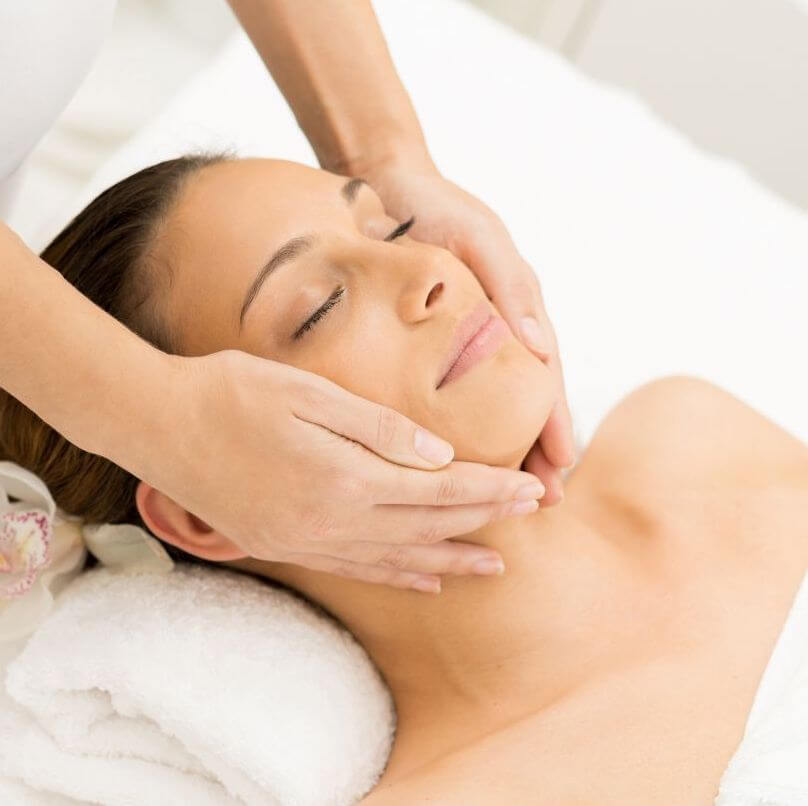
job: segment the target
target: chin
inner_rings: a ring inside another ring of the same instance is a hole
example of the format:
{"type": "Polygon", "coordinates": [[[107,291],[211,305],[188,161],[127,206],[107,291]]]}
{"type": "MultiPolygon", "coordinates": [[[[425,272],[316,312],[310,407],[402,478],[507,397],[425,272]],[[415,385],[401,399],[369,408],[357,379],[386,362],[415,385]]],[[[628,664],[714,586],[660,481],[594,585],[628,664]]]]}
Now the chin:
{"type": "Polygon", "coordinates": [[[474,368],[453,382],[451,406],[453,414],[448,428],[441,428],[440,433],[454,445],[456,460],[481,462],[497,466],[519,467],[542,430],[549,417],[554,401],[553,381],[549,369],[525,348],[514,340],[484,364],[474,368]]]}

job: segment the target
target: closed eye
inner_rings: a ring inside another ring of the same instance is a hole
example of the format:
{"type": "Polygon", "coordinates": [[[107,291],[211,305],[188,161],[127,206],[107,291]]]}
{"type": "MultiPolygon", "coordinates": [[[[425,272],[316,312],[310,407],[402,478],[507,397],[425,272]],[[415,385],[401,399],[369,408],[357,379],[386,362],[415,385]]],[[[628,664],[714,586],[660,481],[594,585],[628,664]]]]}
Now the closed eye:
{"type": "Polygon", "coordinates": [[[391,233],[385,237],[384,241],[391,241],[405,234],[413,225],[415,221],[415,217],[413,215],[410,219],[400,225],[391,233]]]}
{"type": "Polygon", "coordinates": [[[322,306],[313,313],[293,334],[293,339],[299,339],[328,313],[328,311],[337,304],[345,291],[345,287],[339,287],[332,293],[322,306]]]}
{"type": "MultiPolygon", "coordinates": [[[[345,290],[345,287],[338,287],[328,298],[293,334],[293,339],[298,340],[325,316],[340,300],[345,290]]],[[[413,215],[411,218],[397,227],[393,232],[386,236],[384,240],[390,242],[402,236],[408,232],[415,222],[415,218],[413,215]]]]}

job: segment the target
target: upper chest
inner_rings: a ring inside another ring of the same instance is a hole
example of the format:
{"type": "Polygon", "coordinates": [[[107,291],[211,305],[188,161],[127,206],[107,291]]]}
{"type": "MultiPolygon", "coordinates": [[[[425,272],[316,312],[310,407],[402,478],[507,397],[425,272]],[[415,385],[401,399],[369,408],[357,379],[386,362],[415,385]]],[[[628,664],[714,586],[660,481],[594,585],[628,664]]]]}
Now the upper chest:
{"type": "MultiPolygon", "coordinates": [[[[604,602],[602,623],[590,636],[606,648],[583,676],[573,658],[570,672],[583,683],[556,705],[430,764],[391,788],[389,800],[381,786],[367,805],[439,803],[443,806],[672,806],[712,806],[722,774],[738,746],[761,679],[808,565],[808,448],[733,397],[703,382],[664,380],[640,389],[613,411],[596,434],[566,487],[565,506],[573,506],[601,532],[619,539],[655,542],[652,592],[616,608],[604,602]]],[[[594,657],[584,646],[579,659],[594,657]]]]}
{"type": "Polygon", "coordinates": [[[429,765],[402,783],[408,803],[439,803],[445,806],[488,806],[513,803],[522,806],[712,806],[722,774],[740,742],[759,684],[808,563],[808,478],[804,485],[774,484],[751,495],[746,490],[689,496],[670,517],[658,520],[654,528],[670,553],[656,598],[625,610],[625,622],[602,625],[614,638],[614,650],[585,675],[583,684],[558,704],[429,765]]]}

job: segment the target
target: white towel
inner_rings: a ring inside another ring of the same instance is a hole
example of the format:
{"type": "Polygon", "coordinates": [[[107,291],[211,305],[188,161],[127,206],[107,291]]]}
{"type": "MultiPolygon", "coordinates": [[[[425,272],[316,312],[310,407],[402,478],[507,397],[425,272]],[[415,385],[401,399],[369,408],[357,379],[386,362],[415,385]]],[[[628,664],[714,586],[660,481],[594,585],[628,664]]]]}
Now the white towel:
{"type": "MultiPolygon", "coordinates": [[[[365,652],[343,627],[290,592],[238,572],[179,564],[171,574],[117,574],[100,567],[81,575],[57,600],[55,609],[7,668],[6,693],[14,700],[0,710],[0,775],[47,793],[110,806],[180,803],[216,806],[244,804],[295,806],[340,806],[354,803],[375,785],[389,757],[395,724],[391,695],[365,652]]],[[[43,804],[71,802],[44,799],[43,804]]]]}

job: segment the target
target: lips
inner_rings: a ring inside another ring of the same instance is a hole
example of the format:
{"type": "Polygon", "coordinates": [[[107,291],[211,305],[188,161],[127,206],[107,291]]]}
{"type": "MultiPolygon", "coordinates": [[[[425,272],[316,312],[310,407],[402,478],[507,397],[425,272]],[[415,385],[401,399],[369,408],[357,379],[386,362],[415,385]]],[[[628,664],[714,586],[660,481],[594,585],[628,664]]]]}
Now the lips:
{"type": "Polygon", "coordinates": [[[480,361],[496,352],[505,340],[509,332],[506,324],[501,318],[492,312],[488,303],[481,301],[466,318],[461,321],[455,332],[447,358],[442,367],[436,388],[440,388],[463,374],[480,361]]]}

